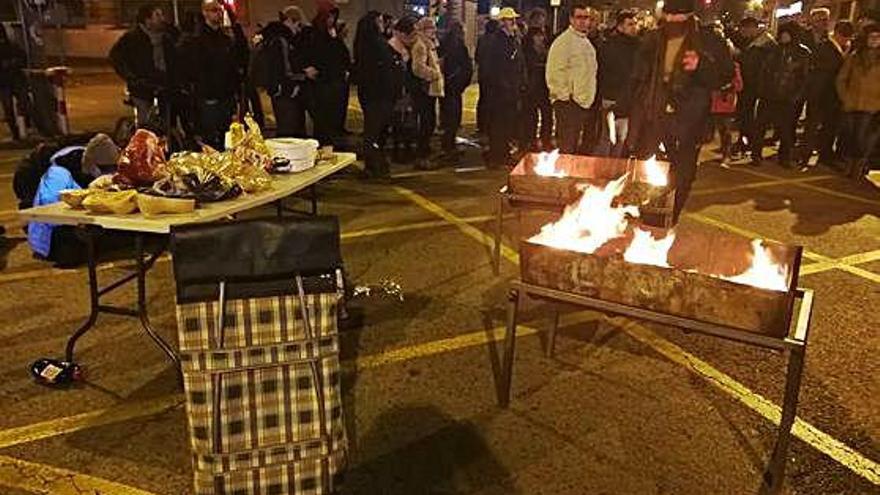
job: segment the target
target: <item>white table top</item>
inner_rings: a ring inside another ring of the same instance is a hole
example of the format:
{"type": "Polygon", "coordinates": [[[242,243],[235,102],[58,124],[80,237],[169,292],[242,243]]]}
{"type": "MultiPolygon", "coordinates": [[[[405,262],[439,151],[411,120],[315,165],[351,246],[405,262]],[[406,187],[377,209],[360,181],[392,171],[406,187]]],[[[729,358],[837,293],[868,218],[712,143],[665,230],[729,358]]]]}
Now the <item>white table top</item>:
{"type": "Polygon", "coordinates": [[[354,163],[356,159],[355,153],[336,153],[335,160],[321,162],[311,169],[297,173],[273,175],[273,187],[268,190],[252,194],[244,194],[231,200],[200,204],[194,212],[182,214],[166,214],[147,217],[138,212],[126,215],[104,214],[91,214],[84,210],[74,209],[61,202],[31,208],[19,211],[17,215],[26,220],[62,225],[93,225],[108,229],[152,233],[170,233],[173,226],[195,223],[206,223],[216,221],[238,213],[268,204],[296,193],[318,182],[324,178],[354,163]]]}

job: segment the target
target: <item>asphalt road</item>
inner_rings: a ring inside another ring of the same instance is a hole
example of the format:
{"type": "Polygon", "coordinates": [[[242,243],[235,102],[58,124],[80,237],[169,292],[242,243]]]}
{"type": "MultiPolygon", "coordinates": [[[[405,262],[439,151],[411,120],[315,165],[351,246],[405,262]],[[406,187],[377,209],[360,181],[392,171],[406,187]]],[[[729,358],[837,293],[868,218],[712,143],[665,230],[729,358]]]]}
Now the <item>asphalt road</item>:
{"type": "MultiPolygon", "coordinates": [[[[507,283],[517,275],[517,266],[505,259],[500,277],[492,275],[488,242],[503,172],[491,171],[419,173],[399,165],[394,171],[406,175],[387,182],[368,183],[346,173],[320,186],[322,212],[340,216],[344,238],[343,250],[350,278],[358,285],[391,280],[403,286],[404,301],[378,296],[354,302],[353,310],[363,323],[343,334],[345,410],[353,454],[344,494],[759,494],[762,473],[774,441],[773,405],[781,404],[784,356],[716,339],[576,310],[567,311],[554,358],[544,358],[543,347],[551,310],[539,301],[525,307],[515,366],[512,403],[507,410],[496,407],[500,328],[505,323],[507,283]]],[[[84,270],[57,271],[32,258],[15,225],[9,175],[17,151],[0,153],[0,220],[10,229],[0,282],[0,493],[76,493],[189,494],[191,475],[184,412],[174,374],[160,351],[129,321],[107,316],[80,343],[78,357],[87,367],[88,383],[60,392],[34,385],[25,368],[34,357],[60,355],[67,337],[87,313],[84,270]]],[[[683,221],[803,245],[808,252],[800,284],[817,292],[799,413],[799,434],[790,451],[784,494],[880,494],[880,362],[877,312],[880,295],[880,193],[870,182],[851,182],[823,169],[802,173],[773,167],[723,169],[713,162],[710,145],[683,221]]],[[[160,262],[148,280],[149,310],[160,333],[174,342],[176,332],[170,263],[160,262]]],[[[117,108],[95,106],[94,121],[109,122],[117,108]]],[[[110,81],[93,100],[111,99],[119,88],[110,81]]],[[[510,221],[505,242],[515,247],[516,222],[510,221]]],[[[465,164],[479,163],[476,150],[468,149],[465,164]]]]}

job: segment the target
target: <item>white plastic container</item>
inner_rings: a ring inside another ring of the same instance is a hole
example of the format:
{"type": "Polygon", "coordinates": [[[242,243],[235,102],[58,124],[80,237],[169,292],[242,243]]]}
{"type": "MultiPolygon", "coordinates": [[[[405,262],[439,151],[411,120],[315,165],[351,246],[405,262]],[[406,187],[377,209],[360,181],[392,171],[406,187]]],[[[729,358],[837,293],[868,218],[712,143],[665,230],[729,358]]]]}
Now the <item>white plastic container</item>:
{"type": "Polygon", "coordinates": [[[309,139],[287,138],[266,139],[266,142],[272,152],[274,157],[281,157],[290,161],[290,172],[298,172],[311,168],[315,165],[319,144],[317,140],[309,139]]]}

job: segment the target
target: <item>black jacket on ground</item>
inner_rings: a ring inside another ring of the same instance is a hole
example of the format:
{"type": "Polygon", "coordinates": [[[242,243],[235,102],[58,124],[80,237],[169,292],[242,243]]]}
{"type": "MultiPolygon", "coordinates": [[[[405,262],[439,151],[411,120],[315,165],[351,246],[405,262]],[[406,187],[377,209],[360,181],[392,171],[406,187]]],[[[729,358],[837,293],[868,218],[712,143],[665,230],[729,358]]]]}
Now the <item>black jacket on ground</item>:
{"type": "Polygon", "coordinates": [[[507,101],[518,101],[520,95],[525,88],[526,83],[525,72],[525,58],[521,48],[520,43],[516,36],[509,36],[502,29],[487,36],[481,51],[480,83],[486,87],[490,99],[498,98],[507,101]]]}
{"type": "Polygon", "coordinates": [[[811,53],[807,47],[793,41],[787,44],[780,44],[771,51],[762,70],[759,88],[759,97],[769,100],[795,102],[802,101],[806,98],[808,88],[807,79],[810,71],[811,53]]]}
{"type": "Polygon", "coordinates": [[[640,44],[639,38],[627,36],[616,32],[606,38],[604,42],[597,48],[598,68],[598,94],[600,98],[617,101],[625,90],[628,82],[632,76],[640,44]]]}
{"type": "Polygon", "coordinates": [[[439,55],[442,60],[442,69],[444,77],[444,88],[447,93],[460,93],[464,91],[470,83],[473,76],[473,64],[466,46],[461,39],[454,39],[444,38],[439,47],[439,55]]]}
{"type": "Polygon", "coordinates": [[[181,69],[184,73],[186,82],[192,85],[194,96],[201,100],[227,100],[234,97],[242,83],[247,63],[249,48],[241,30],[234,30],[232,35],[226,34],[222,28],[213,29],[205,25],[198,36],[190,39],[181,49],[184,53],[182,60],[187,62],[181,69]]]}
{"type": "Polygon", "coordinates": [[[129,91],[132,96],[149,99],[154,97],[157,89],[162,88],[167,88],[171,83],[170,75],[175,74],[174,62],[176,55],[173,38],[167,34],[163,35],[164,56],[166,65],[166,71],[162,72],[154,65],[153,47],[150,39],[142,26],[138,25],[121,36],[111,49],[109,56],[112,65],[117,74],[125,80],[129,91]]]}

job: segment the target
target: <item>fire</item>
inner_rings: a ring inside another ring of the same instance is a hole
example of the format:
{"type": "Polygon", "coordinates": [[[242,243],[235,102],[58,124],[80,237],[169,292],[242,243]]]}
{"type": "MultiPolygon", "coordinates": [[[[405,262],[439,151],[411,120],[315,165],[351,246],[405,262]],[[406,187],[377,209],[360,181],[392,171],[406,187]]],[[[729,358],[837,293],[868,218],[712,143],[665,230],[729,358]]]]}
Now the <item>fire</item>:
{"type": "Polygon", "coordinates": [[[760,239],[754,239],[751,244],[753,250],[751,266],[744,272],[738,275],[729,277],[721,277],[727,280],[738,283],[771,290],[784,291],[788,291],[788,271],[786,267],[775,262],[771,259],[770,251],[765,247],[760,239]]]}
{"type": "Polygon", "coordinates": [[[534,166],[534,171],[538,176],[555,177],[564,177],[568,174],[563,170],[558,170],[556,167],[556,163],[559,157],[560,153],[558,149],[551,152],[541,152],[538,157],[538,163],[534,166]]]}
{"type": "Polygon", "coordinates": [[[628,173],[603,188],[587,185],[582,186],[585,190],[578,202],[567,207],[559,221],[543,226],[539,234],[533,237],[531,241],[552,247],[590,254],[610,240],[623,236],[629,224],[627,216],[639,217],[639,209],[635,206],[612,206],[613,199],[621,193],[625,185],[628,173]]]}
{"type": "MultiPolygon", "coordinates": [[[[624,190],[629,173],[603,187],[582,185],[583,194],[578,202],[568,206],[559,220],[543,226],[538,234],[528,241],[559,249],[591,254],[610,241],[626,237],[631,231],[632,239],[623,254],[624,260],[631,263],[670,268],[669,253],[676,239],[676,232],[670,229],[663,238],[656,239],[652,233],[637,226],[632,221],[640,215],[638,207],[631,205],[614,206],[613,200],[624,190]]],[[[752,257],[750,267],[742,273],[732,276],[725,276],[709,273],[705,275],[721,278],[732,282],[770,290],[787,291],[788,268],[774,261],[768,248],[763,245],[763,241],[756,239],[752,241],[752,257]]],[[[650,175],[649,168],[645,171],[650,175]]]]}
{"type": "Polygon", "coordinates": [[[609,139],[612,145],[617,145],[616,125],[615,120],[615,115],[613,111],[609,111],[607,115],[607,124],[609,132],[609,139]]]}
{"type": "Polygon", "coordinates": [[[658,240],[654,238],[651,232],[637,228],[635,228],[632,242],[624,253],[624,260],[628,262],[663,267],[669,267],[668,261],[668,253],[675,239],[675,235],[674,231],[670,231],[666,236],[658,240]]]}
{"type": "Polygon", "coordinates": [[[649,184],[660,187],[664,187],[668,185],[668,174],[657,164],[656,155],[650,157],[648,160],[644,162],[644,171],[646,180],[649,184]]]}

